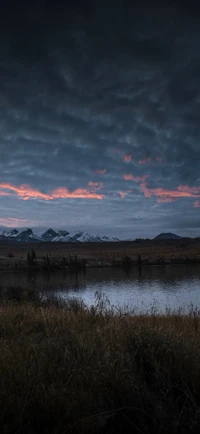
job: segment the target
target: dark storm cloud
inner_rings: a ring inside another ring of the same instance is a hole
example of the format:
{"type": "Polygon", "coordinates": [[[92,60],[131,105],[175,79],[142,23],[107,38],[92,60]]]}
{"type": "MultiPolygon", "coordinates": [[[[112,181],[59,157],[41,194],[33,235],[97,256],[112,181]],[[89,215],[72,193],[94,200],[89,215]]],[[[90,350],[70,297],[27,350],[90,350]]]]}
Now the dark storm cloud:
{"type": "Polygon", "coordinates": [[[200,151],[199,108],[200,98],[199,11],[196,2],[167,2],[161,6],[145,3],[132,7],[126,2],[74,2],[67,7],[43,1],[32,5],[9,7],[1,6],[0,25],[0,73],[1,77],[0,100],[0,187],[1,217],[31,220],[44,224],[90,228],[117,233],[151,236],[157,231],[173,228],[187,234],[192,224],[196,227],[199,210],[193,206],[200,195],[200,182],[199,165],[200,151]],[[69,192],[95,189],[87,183],[104,183],[96,193],[105,197],[101,200],[86,198],[65,198],[56,196],[53,200],[42,199],[39,194],[50,196],[61,186],[69,192]],[[24,201],[21,192],[10,188],[18,189],[25,184],[29,185],[29,200],[24,201]],[[141,178],[148,174],[144,187],[140,181],[123,180],[125,174],[141,178]],[[180,196],[179,186],[187,186],[180,196]],[[169,202],[156,202],[163,199],[169,202]],[[31,197],[30,189],[35,191],[31,197]]]}

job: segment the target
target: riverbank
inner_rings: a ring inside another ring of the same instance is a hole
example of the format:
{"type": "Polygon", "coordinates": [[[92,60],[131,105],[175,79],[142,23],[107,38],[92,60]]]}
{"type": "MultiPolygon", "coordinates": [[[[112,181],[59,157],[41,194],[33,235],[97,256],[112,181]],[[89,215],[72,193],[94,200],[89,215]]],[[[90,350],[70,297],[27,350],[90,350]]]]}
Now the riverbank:
{"type": "Polygon", "coordinates": [[[40,432],[51,434],[76,433],[131,433],[135,432],[146,433],[197,433],[200,426],[200,319],[196,310],[187,316],[172,314],[165,316],[133,316],[114,314],[100,297],[95,307],[88,309],[81,303],[71,300],[64,305],[57,302],[44,302],[37,300],[30,303],[15,304],[2,299],[0,306],[0,374],[2,380],[0,384],[0,432],[11,434],[18,433],[26,434],[40,432]]]}
{"type": "Polygon", "coordinates": [[[153,260],[151,259],[144,259],[139,261],[126,256],[115,260],[100,259],[94,260],[93,259],[85,260],[85,258],[73,257],[70,259],[65,257],[64,260],[59,258],[55,258],[47,265],[43,259],[39,259],[32,265],[27,264],[27,261],[22,259],[18,260],[11,260],[4,257],[0,257],[0,272],[21,273],[51,272],[55,272],[61,270],[68,272],[77,272],[89,269],[102,268],[120,268],[129,269],[135,267],[140,269],[144,267],[153,266],[178,265],[200,264],[200,257],[175,258],[171,259],[163,258],[153,260]]]}
{"type": "Polygon", "coordinates": [[[61,269],[78,271],[82,269],[92,268],[115,267],[139,267],[151,265],[190,264],[200,264],[200,239],[182,239],[180,240],[167,240],[163,241],[147,240],[140,240],[133,242],[93,243],[38,243],[34,244],[26,243],[21,243],[7,244],[0,241],[0,271],[8,271],[12,272],[33,270],[37,271],[50,270],[59,270],[61,269]]]}

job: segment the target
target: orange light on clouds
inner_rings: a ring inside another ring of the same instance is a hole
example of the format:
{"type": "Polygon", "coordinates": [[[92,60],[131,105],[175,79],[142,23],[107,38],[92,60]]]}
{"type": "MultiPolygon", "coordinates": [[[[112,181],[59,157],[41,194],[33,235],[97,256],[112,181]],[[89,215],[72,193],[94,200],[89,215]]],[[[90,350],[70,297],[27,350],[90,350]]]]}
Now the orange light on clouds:
{"type": "Polygon", "coordinates": [[[96,170],[95,173],[100,175],[104,175],[106,173],[106,169],[101,169],[103,170],[96,170]]]}
{"type": "Polygon", "coordinates": [[[142,164],[149,163],[152,161],[151,157],[149,157],[142,160],[140,160],[139,159],[138,164],[142,164]]]}
{"type": "Polygon", "coordinates": [[[88,184],[89,188],[90,187],[95,191],[101,190],[104,186],[103,182],[97,183],[99,182],[95,182],[89,181],[88,184]]]}
{"type": "MultiPolygon", "coordinates": [[[[140,186],[145,198],[149,198],[153,196],[157,197],[157,202],[162,203],[169,203],[177,200],[181,198],[187,198],[191,197],[196,198],[200,197],[200,187],[196,186],[192,187],[185,185],[181,185],[177,187],[177,188],[173,190],[167,189],[160,187],[154,188],[150,188],[146,181],[149,175],[137,176],[136,177],[131,174],[124,174],[123,179],[127,181],[140,182],[140,186]]],[[[194,207],[200,207],[200,201],[194,202],[194,207]]]]}
{"type": "MultiPolygon", "coordinates": [[[[142,159],[138,161],[138,164],[141,164],[139,165],[143,164],[150,163],[152,162],[152,158],[151,157],[147,157],[147,158],[142,159]]],[[[155,160],[157,161],[155,162],[162,163],[163,161],[163,159],[162,158],[158,156],[158,158],[157,156],[155,160]]]]}
{"type": "Polygon", "coordinates": [[[95,199],[102,200],[105,196],[101,194],[95,192],[103,187],[103,183],[97,183],[89,182],[88,185],[90,189],[79,188],[74,190],[70,192],[66,187],[60,187],[52,191],[48,194],[42,192],[36,189],[35,189],[28,185],[15,186],[11,184],[7,183],[0,183],[0,196],[8,196],[15,195],[22,200],[38,199],[42,199],[47,201],[62,198],[80,198],[95,199]]]}
{"type": "Polygon", "coordinates": [[[157,199],[157,202],[160,203],[168,203],[173,202],[177,199],[176,198],[164,197],[163,198],[161,197],[157,199]]]}
{"type": "Polygon", "coordinates": [[[147,179],[149,175],[137,176],[136,177],[131,174],[125,174],[123,177],[124,180],[128,181],[141,182],[139,181],[143,182],[147,179]]]}
{"type": "Polygon", "coordinates": [[[21,219],[8,217],[6,218],[0,218],[0,225],[6,226],[9,227],[23,226],[28,223],[30,224],[37,223],[37,221],[30,221],[26,219],[21,219]]]}
{"type": "Polygon", "coordinates": [[[8,183],[1,183],[0,186],[0,196],[10,195],[14,193],[20,198],[23,200],[34,199],[38,199],[51,200],[51,196],[47,194],[41,193],[39,190],[35,189],[28,185],[22,185],[18,187],[8,183]],[[8,192],[6,191],[9,190],[8,192]]]}
{"type": "Polygon", "coordinates": [[[52,195],[51,200],[56,199],[65,199],[69,198],[94,199],[102,200],[104,196],[96,193],[92,191],[91,192],[86,189],[77,189],[72,192],[70,192],[67,188],[63,187],[60,187],[52,192],[52,195]]]}
{"type": "Polygon", "coordinates": [[[154,196],[158,197],[157,201],[160,202],[171,202],[178,199],[182,198],[191,197],[195,198],[200,197],[200,187],[191,187],[186,185],[186,186],[181,185],[177,187],[177,189],[172,190],[161,188],[149,188],[146,182],[141,183],[141,189],[144,194],[145,197],[148,198],[154,196]]]}
{"type": "Polygon", "coordinates": [[[131,162],[132,161],[132,157],[131,154],[129,155],[124,155],[122,158],[123,161],[127,163],[131,162]]]}
{"type": "Polygon", "coordinates": [[[123,198],[123,200],[126,196],[125,192],[121,191],[119,193],[121,198],[123,198]]]}

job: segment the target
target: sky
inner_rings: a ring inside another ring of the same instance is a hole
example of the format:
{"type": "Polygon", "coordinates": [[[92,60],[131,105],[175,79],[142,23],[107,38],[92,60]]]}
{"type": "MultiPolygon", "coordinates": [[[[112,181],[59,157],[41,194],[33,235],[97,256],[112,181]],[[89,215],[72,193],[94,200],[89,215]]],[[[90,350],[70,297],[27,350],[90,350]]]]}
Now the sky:
{"type": "Polygon", "coordinates": [[[114,0],[86,1],[82,0],[65,3],[39,0],[33,3],[0,1],[0,221],[0,225],[8,227],[43,227],[64,228],[69,231],[77,229],[124,238],[152,237],[161,232],[172,232],[188,236],[200,236],[200,11],[197,1],[137,2],[114,0]]]}

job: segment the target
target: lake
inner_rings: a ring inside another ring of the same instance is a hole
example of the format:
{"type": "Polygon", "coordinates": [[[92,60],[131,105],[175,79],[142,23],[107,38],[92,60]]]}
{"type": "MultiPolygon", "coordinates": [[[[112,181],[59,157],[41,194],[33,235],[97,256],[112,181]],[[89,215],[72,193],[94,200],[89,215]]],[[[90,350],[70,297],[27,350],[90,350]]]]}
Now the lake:
{"type": "Polygon", "coordinates": [[[137,267],[126,270],[119,268],[106,268],[88,269],[85,273],[71,274],[68,272],[58,272],[49,274],[45,273],[38,273],[33,278],[26,274],[16,273],[0,273],[0,285],[16,285],[25,286],[32,280],[37,290],[44,294],[55,295],[61,298],[72,297],[81,298],[88,305],[94,304],[97,291],[109,299],[111,304],[114,306],[143,313],[154,309],[160,313],[165,312],[167,308],[176,310],[183,307],[186,312],[191,304],[200,309],[200,265],[176,265],[172,266],[151,266],[138,269],[137,267]]]}

